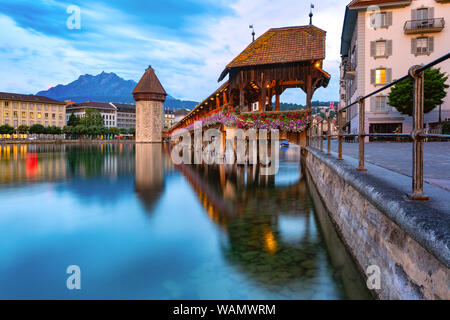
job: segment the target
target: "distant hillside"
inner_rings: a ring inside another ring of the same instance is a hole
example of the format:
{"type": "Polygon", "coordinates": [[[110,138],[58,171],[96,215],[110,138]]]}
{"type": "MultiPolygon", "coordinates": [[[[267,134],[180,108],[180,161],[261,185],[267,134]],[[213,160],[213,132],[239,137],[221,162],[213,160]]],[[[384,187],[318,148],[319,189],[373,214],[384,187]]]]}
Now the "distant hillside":
{"type": "MultiPolygon", "coordinates": [[[[104,102],[135,103],[131,93],[137,83],[132,80],[125,80],[114,73],[109,73],[103,72],[95,76],[87,74],[81,76],[76,80],[66,85],[60,84],[47,90],[38,92],[36,95],[44,96],[62,101],[69,100],[76,102],[93,101],[104,102]]],[[[173,109],[192,108],[198,103],[193,101],[182,101],[168,95],[164,107],[173,109]]]]}

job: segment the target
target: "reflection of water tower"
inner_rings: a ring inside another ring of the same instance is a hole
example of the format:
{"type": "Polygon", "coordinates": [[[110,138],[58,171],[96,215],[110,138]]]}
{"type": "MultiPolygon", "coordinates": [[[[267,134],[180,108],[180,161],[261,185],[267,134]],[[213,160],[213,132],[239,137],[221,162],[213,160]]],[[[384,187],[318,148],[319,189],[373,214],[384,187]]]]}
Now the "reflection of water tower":
{"type": "Polygon", "coordinates": [[[164,189],[163,157],[162,152],[162,144],[136,144],[135,161],[135,189],[138,196],[144,204],[146,210],[150,212],[160,197],[164,189]]]}
{"type": "Polygon", "coordinates": [[[161,143],[162,141],[163,104],[167,95],[165,91],[151,66],[149,66],[133,91],[133,97],[136,102],[136,143],[145,142],[161,143]]]}

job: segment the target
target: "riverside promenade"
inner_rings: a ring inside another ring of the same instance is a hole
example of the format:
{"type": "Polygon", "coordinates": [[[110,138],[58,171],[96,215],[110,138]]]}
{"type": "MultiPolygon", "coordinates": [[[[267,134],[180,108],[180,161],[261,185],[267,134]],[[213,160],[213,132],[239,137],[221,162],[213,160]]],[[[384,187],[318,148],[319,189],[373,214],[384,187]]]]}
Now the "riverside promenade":
{"type": "MultiPolygon", "coordinates": [[[[411,178],[412,168],[412,143],[407,143],[387,142],[383,143],[379,142],[372,142],[365,145],[365,161],[382,167],[407,176],[411,178]]],[[[428,183],[450,191],[450,142],[428,142],[424,144],[424,180],[428,183]]],[[[343,143],[343,154],[358,159],[358,143],[343,143]]],[[[337,141],[333,140],[331,144],[331,150],[337,153],[337,141]]]]}

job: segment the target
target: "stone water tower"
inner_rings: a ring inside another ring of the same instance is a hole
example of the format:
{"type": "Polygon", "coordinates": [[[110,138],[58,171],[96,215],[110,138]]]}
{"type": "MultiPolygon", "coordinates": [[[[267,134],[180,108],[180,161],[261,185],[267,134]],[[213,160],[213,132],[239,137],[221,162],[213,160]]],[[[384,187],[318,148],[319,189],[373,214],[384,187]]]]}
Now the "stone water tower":
{"type": "Polygon", "coordinates": [[[164,113],[163,104],[166,98],[167,94],[160,82],[151,66],[149,66],[133,91],[132,90],[133,97],[136,102],[136,143],[162,143],[163,111],[164,113]]]}

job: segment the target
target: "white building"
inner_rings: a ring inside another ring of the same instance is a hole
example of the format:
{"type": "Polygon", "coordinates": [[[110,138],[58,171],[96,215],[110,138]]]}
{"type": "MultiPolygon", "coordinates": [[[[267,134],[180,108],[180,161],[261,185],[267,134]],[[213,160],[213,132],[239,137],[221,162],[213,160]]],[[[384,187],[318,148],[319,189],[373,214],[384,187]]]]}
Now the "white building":
{"type": "Polygon", "coordinates": [[[117,108],[111,103],[96,102],[88,101],[89,102],[76,103],[70,104],[66,106],[66,124],[69,119],[72,113],[76,116],[81,118],[84,117],[87,109],[95,109],[99,111],[104,120],[105,127],[117,127],[117,108]]]}
{"type": "MultiPolygon", "coordinates": [[[[450,52],[450,30],[444,23],[450,20],[450,0],[353,0],[346,8],[341,44],[341,54],[342,58],[341,73],[340,106],[343,107],[357,100],[358,96],[363,96],[408,73],[409,68],[414,65],[424,65],[450,52]]],[[[398,132],[409,133],[412,129],[412,117],[400,113],[389,106],[388,96],[389,88],[366,101],[366,122],[365,132],[377,133],[392,132],[398,132]]],[[[425,115],[425,123],[434,123],[439,121],[439,113],[442,121],[450,118],[450,93],[441,108],[437,108],[425,115]]],[[[358,106],[356,103],[347,113],[346,132],[358,133],[358,106]]],[[[446,61],[436,66],[445,72],[450,73],[450,61],[446,61]]]]}

